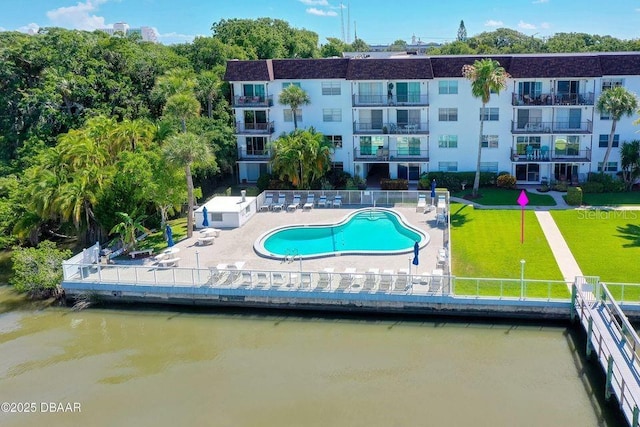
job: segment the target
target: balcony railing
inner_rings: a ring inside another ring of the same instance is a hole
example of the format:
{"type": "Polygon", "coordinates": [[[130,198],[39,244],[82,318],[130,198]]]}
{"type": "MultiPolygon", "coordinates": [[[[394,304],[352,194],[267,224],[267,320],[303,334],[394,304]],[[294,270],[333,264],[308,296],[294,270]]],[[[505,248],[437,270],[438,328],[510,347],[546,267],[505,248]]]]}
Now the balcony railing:
{"type": "Polygon", "coordinates": [[[365,161],[378,161],[382,162],[405,161],[429,161],[429,149],[408,148],[391,150],[384,148],[378,148],[374,147],[370,148],[366,147],[357,147],[354,151],[354,160],[365,161]]]}
{"type": "Polygon", "coordinates": [[[548,93],[536,95],[512,93],[512,105],[517,106],[523,106],[566,105],[594,105],[594,93],[588,92],[589,93],[577,94],[564,94],[548,93]]]}
{"type": "Polygon", "coordinates": [[[235,96],[233,100],[233,107],[269,107],[273,105],[273,99],[272,94],[268,96],[235,96]]]}
{"type": "Polygon", "coordinates": [[[266,149],[259,150],[257,149],[247,149],[247,147],[243,147],[238,149],[238,160],[268,160],[271,154],[270,150],[266,149]]]}
{"type": "Polygon", "coordinates": [[[236,122],[236,134],[271,134],[275,131],[274,128],[274,122],[262,123],[254,123],[236,122]]]}
{"type": "Polygon", "coordinates": [[[428,94],[409,94],[407,95],[353,95],[352,98],[353,106],[357,107],[378,106],[429,106],[428,94]]]}
{"type": "Polygon", "coordinates": [[[586,162],[591,161],[591,148],[580,149],[569,146],[562,148],[545,146],[537,147],[530,146],[528,147],[521,147],[518,149],[512,149],[511,154],[511,158],[513,162],[523,163],[534,162],[564,161],[571,162],[582,161],[586,162]]]}
{"type": "Polygon", "coordinates": [[[517,134],[549,134],[553,133],[570,134],[585,134],[592,133],[592,122],[588,120],[584,122],[576,122],[568,120],[570,121],[538,122],[534,122],[520,123],[516,121],[512,121],[512,133],[517,134]]]}
{"type": "Polygon", "coordinates": [[[403,123],[385,123],[357,122],[357,121],[353,123],[353,130],[354,134],[387,134],[398,135],[402,134],[406,135],[419,134],[429,134],[428,122],[410,123],[411,124],[403,123]]]}

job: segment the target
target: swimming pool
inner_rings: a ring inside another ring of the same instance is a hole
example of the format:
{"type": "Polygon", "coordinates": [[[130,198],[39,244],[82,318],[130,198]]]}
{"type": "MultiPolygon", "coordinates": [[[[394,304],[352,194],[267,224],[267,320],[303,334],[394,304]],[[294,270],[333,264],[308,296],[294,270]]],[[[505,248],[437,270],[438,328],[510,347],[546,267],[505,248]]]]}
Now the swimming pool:
{"type": "Polygon", "coordinates": [[[262,235],[255,241],[254,248],[259,255],[272,258],[281,258],[285,256],[295,255],[307,258],[348,254],[394,254],[412,252],[416,240],[422,248],[428,243],[430,237],[427,233],[408,224],[400,214],[390,209],[378,208],[364,208],[356,211],[348,215],[339,222],[332,224],[310,224],[286,226],[273,229],[262,235]]]}

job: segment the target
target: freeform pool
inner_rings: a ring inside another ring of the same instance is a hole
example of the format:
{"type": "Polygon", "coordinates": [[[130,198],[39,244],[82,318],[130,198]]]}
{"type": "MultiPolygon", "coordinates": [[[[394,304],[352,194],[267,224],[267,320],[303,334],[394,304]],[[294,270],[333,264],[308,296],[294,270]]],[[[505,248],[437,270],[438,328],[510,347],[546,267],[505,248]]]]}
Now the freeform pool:
{"type": "Polygon", "coordinates": [[[346,216],[342,221],[332,224],[311,224],[287,226],[275,228],[260,236],[254,244],[254,248],[259,255],[274,258],[280,258],[290,255],[296,255],[305,258],[340,255],[345,254],[392,254],[412,252],[416,241],[422,248],[429,242],[429,234],[408,224],[400,214],[390,209],[378,208],[364,208],[356,211],[346,216]]]}

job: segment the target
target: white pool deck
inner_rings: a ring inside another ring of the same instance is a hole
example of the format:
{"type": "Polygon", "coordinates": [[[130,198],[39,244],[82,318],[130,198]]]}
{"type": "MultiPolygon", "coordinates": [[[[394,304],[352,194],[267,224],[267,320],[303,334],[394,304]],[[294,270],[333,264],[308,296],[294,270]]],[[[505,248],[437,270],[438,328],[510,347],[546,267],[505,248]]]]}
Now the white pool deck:
{"type": "MultiPolygon", "coordinates": [[[[347,255],[288,261],[261,257],[254,251],[253,246],[257,238],[270,229],[281,226],[299,224],[336,223],[356,209],[347,207],[339,208],[315,208],[310,210],[280,211],[275,212],[269,211],[259,212],[244,226],[234,229],[222,229],[211,245],[202,246],[197,244],[200,233],[196,230],[191,238],[177,242],[175,247],[179,248],[179,267],[195,268],[209,268],[221,265],[241,265],[242,270],[288,271],[293,272],[303,271],[318,272],[331,267],[335,273],[343,272],[348,268],[355,268],[358,273],[364,273],[372,268],[397,271],[411,267],[411,274],[431,274],[433,270],[437,269],[438,253],[444,246],[443,240],[448,224],[436,224],[436,209],[426,212],[416,212],[416,206],[398,206],[391,208],[401,214],[409,224],[429,234],[430,242],[420,250],[418,267],[412,265],[413,251],[407,253],[394,255],[347,255]]],[[[152,257],[132,260],[117,260],[115,264],[157,266],[152,257]]]]}

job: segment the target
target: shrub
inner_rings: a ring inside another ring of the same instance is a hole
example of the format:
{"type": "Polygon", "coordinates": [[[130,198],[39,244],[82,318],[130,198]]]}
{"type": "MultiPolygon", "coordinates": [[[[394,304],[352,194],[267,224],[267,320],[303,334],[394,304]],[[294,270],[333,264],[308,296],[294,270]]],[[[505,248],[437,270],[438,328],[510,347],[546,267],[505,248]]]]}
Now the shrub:
{"type": "Polygon", "coordinates": [[[408,180],[404,179],[382,179],[380,183],[382,190],[408,190],[408,180]]]}
{"type": "MultiPolygon", "coordinates": [[[[452,191],[460,191],[462,188],[462,183],[466,183],[466,188],[472,188],[475,177],[475,172],[430,172],[422,175],[418,183],[418,189],[430,189],[431,181],[435,178],[438,188],[446,188],[452,191]]],[[[481,172],[480,177],[480,187],[485,187],[495,185],[496,181],[496,173],[490,172],[481,172]]]]}
{"type": "Polygon", "coordinates": [[[603,186],[603,192],[619,192],[624,191],[625,187],[624,182],[617,177],[608,174],[596,173],[590,173],[588,177],[588,182],[592,182],[601,183],[603,186]]]}
{"type": "Polygon", "coordinates": [[[604,190],[604,186],[603,184],[599,182],[588,181],[584,183],[581,186],[583,193],[602,193],[604,190]]]}
{"type": "Polygon", "coordinates": [[[582,197],[583,199],[582,189],[579,187],[569,187],[567,193],[566,200],[567,204],[571,205],[572,206],[578,206],[582,205],[582,197]]]}
{"type": "Polygon", "coordinates": [[[556,182],[552,184],[551,189],[555,191],[564,192],[566,192],[568,188],[568,184],[566,182],[560,181],[562,182],[556,182]]]}
{"type": "Polygon", "coordinates": [[[499,187],[509,189],[515,189],[516,187],[516,177],[509,174],[505,174],[503,175],[499,175],[497,178],[497,187],[499,187]]]}
{"type": "Polygon", "coordinates": [[[345,189],[347,185],[347,181],[352,176],[348,173],[343,171],[335,170],[331,170],[324,176],[335,189],[345,189]]]}
{"type": "Polygon", "coordinates": [[[12,256],[13,268],[13,276],[10,281],[18,292],[28,292],[30,296],[34,296],[47,298],[51,296],[57,296],[60,290],[59,286],[63,278],[62,267],[62,261],[69,258],[72,253],[68,250],[58,250],[54,242],[48,241],[44,241],[39,244],[37,248],[16,248],[12,256]]]}
{"type": "Polygon", "coordinates": [[[346,188],[346,189],[350,190],[365,189],[366,187],[366,181],[361,177],[357,175],[347,179],[346,188]]]}

